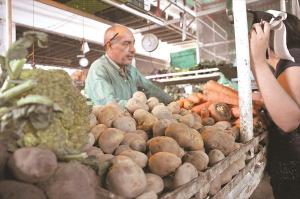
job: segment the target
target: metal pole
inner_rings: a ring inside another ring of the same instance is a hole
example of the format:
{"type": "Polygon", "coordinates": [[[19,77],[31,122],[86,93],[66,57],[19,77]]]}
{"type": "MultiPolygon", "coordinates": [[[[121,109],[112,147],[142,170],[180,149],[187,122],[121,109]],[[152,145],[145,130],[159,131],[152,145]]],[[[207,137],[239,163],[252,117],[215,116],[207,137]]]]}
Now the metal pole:
{"type": "Polygon", "coordinates": [[[241,141],[246,142],[253,138],[253,124],[252,105],[251,82],[250,74],[251,76],[250,66],[248,36],[247,20],[246,9],[246,0],[233,0],[233,9],[234,21],[236,54],[237,65],[239,96],[240,121],[241,133],[241,141]]]}
{"type": "Polygon", "coordinates": [[[6,21],[5,25],[6,31],[6,49],[7,49],[11,46],[12,42],[12,0],[6,0],[5,7],[6,11],[5,9],[6,21]]]}
{"type": "Polygon", "coordinates": [[[286,1],[284,0],[280,0],[280,10],[284,12],[286,12],[286,1]]]}

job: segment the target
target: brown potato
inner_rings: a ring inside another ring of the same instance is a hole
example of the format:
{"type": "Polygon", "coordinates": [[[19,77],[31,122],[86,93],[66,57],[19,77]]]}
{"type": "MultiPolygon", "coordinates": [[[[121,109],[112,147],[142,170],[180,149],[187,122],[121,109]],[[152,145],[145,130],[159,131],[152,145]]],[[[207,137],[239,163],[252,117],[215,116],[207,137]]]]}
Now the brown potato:
{"type": "Polygon", "coordinates": [[[158,105],[156,106],[155,106],[151,112],[156,118],[161,119],[168,119],[168,120],[172,119],[172,112],[168,109],[169,108],[163,105],[158,105]]]}
{"type": "Polygon", "coordinates": [[[140,109],[139,109],[135,111],[133,115],[134,118],[137,122],[137,129],[141,129],[142,130],[147,131],[151,130],[156,121],[158,121],[158,119],[154,116],[148,112],[144,110],[140,109]]]}
{"type": "Polygon", "coordinates": [[[120,144],[123,141],[124,137],[124,132],[115,128],[108,128],[103,132],[99,138],[98,142],[99,146],[103,151],[105,153],[107,153],[112,154],[114,151],[120,144]]]}
{"type": "Polygon", "coordinates": [[[178,103],[176,102],[172,102],[166,107],[168,107],[172,114],[179,114],[180,112],[180,107],[178,103]]]}
{"type": "Polygon", "coordinates": [[[148,164],[150,171],[153,173],[163,177],[168,175],[175,171],[181,164],[181,159],[179,158],[175,155],[171,153],[165,152],[158,152],[150,157],[148,164]]]}
{"type": "Polygon", "coordinates": [[[147,101],[147,104],[149,107],[150,112],[153,108],[159,104],[159,100],[155,97],[150,97],[147,101]]]}
{"type": "Polygon", "coordinates": [[[143,130],[134,130],[136,131],[127,132],[130,133],[134,133],[142,137],[145,141],[146,142],[147,142],[149,138],[148,139],[148,134],[143,130]]]}
{"type": "Polygon", "coordinates": [[[206,169],[208,165],[209,161],[209,157],[207,155],[204,151],[189,151],[184,155],[183,160],[184,162],[188,162],[194,165],[198,171],[202,171],[206,169]]]}
{"type": "Polygon", "coordinates": [[[108,188],[114,193],[123,197],[130,198],[134,198],[138,196],[144,192],[146,188],[147,184],[147,181],[146,176],[141,168],[137,165],[129,158],[128,158],[121,155],[120,156],[116,156],[113,161],[113,165],[109,170],[108,174],[107,175],[107,180],[108,188]]]}
{"type": "Polygon", "coordinates": [[[140,91],[138,91],[134,93],[132,97],[133,98],[138,100],[144,104],[148,103],[147,102],[147,98],[146,95],[142,92],[140,91]]]}
{"type": "Polygon", "coordinates": [[[142,152],[145,152],[146,148],[146,143],[144,139],[139,135],[134,133],[127,133],[124,138],[121,144],[124,145],[128,145],[131,149],[142,152]]]}
{"type": "Polygon", "coordinates": [[[158,136],[160,137],[155,137],[149,140],[147,144],[152,155],[159,152],[167,152],[172,153],[181,158],[182,156],[182,152],[180,149],[180,147],[174,139],[170,137],[164,136],[158,136]]]}
{"type": "Polygon", "coordinates": [[[17,179],[25,182],[34,183],[40,182],[45,180],[49,178],[54,173],[58,163],[57,162],[56,155],[51,151],[47,149],[43,149],[35,147],[29,147],[27,148],[22,148],[15,151],[9,160],[8,164],[10,169],[15,177],[17,179]]]}
{"type": "Polygon", "coordinates": [[[133,98],[132,98],[130,99],[129,99],[126,105],[126,109],[131,113],[134,113],[136,110],[141,109],[146,111],[150,110],[149,109],[148,105],[144,103],[137,99],[133,98]]]}
{"type": "Polygon", "coordinates": [[[216,149],[213,149],[215,150],[211,150],[208,155],[209,157],[209,166],[213,166],[214,165],[226,157],[224,155],[220,150],[216,149]]]}
{"type": "Polygon", "coordinates": [[[136,130],[136,122],[132,117],[126,116],[120,116],[122,117],[118,117],[115,121],[114,119],[113,126],[113,127],[123,131],[124,132],[128,132],[136,130]]]}
{"type": "Polygon", "coordinates": [[[212,127],[206,127],[202,133],[201,134],[204,141],[205,147],[208,151],[215,149],[217,149],[219,150],[226,156],[231,152],[234,150],[234,138],[230,135],[224,132],[218,128],[212,127]]]}
{"type": "Polygon", "coordinates": [[[147,187],[145,191],[146,192],[152,191],[158,194],[162,192],[164,188],[164,183],[161,177],[157,175],[151,173],[147,173],[146,175],[147,181],[147,187]]]}
{"type": "Polygon", "coordinates": [[[142,168],[144,168],[147,164],[148,158],[144,153],[137,151],[132,150],[128,149],[130,150],[126,150],[120,153],[120,155],[123,155],[128,157],[132,159],[136,164],[142,168]]]}
{"type": "Polygon", "coordinates": [[[47,198],[43,191],[36,186],[34,186],[34,185],[16,181],[10,180],[2,180],[4,181],[0,181],[0,198],[3,199],[45,199],[47,198]]]}
{"type": "Polygon", "coordinates": [[[195,122],[195,120],[193,114],[187,114],[183,116],[179,119],[179,122],[183,123],[190,127],[193,127],[195,122]]]}
{"type": "Polygon", "coordinates": [[[111,127],[114,120],[121,116],[123,114],[122,110],[118,107],[114,105],[105,105],[101,110],[99,114],[98,112],[97,118],[99,123],[106,125],[107,127],[111,127]]]}
{"type": "Polygon", "coordinates": [[[176,188],[191,181],[193,179],[198,177],[198,172],[194,165],[190,163],[187,162],[178,167],[175,173],[174,180],[174,188],[176,188]]]}
{"type": "Polygon", "coordinates": [[[172,122],[169,120],[164,119],[162,120],[158,120],[158,121],[154,123],[152,130],[153,134],[153,137],[162,136],[166,135],[165,134],[165,131],[169,124],[170,125],[172,122]]]}
{"type": "Polygon", "coordinates": [[[103,124],[100,124],[96,125],[96,126],[92,128],[90,133],[92,133],[94,135],[95,139],[95,141],[99,141],[98,140],[102,132],[105,132],[103,131],[107,129],[107,127],[103,124]]]}

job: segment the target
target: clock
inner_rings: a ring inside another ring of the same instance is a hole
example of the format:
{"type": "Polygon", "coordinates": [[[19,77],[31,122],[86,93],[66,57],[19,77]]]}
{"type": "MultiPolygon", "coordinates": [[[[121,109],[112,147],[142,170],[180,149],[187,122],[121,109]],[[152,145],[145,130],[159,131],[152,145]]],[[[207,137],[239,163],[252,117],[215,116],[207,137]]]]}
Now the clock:
{"type": "Polygon", "coordinates": [[[142,47],[143,47],[145,51],[150,52],[151,52],[157,49],[159,42],[159,41],[157,37],[157,36],[151,33],[147,34],[145,34],[142,39],[142,47]]]}

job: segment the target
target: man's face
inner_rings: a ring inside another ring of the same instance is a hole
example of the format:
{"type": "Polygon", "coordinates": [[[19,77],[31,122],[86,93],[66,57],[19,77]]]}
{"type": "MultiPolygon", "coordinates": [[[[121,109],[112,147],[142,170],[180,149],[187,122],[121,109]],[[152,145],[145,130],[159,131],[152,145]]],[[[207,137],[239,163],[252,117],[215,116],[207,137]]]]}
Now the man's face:
{"type": "Polygon", "coordinates": [[[135,50],[134,46],[135,40],[133,34],[129,31],[122,32],[123,32],[118,33],[112,41],[110,41],[107,47],[107,52],[110,58],[119,65],[123,66],[126,65],[131,64],[132,60],[133,59],[135,54],[135,50]]]}

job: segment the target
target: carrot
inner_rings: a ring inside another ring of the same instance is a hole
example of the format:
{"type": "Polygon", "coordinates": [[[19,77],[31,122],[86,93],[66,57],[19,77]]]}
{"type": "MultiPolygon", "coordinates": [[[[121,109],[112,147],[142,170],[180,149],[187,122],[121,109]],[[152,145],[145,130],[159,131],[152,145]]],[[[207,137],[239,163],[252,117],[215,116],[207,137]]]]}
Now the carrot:
{"type": "Polygon", "coordinates": [[[182,109],[184,102],[184,98],[180,98],[180,99],[176,101],[182,109]]]}
{"type": "Polygon", "coordinates": [[[239,118],[240,114],[239,107],[237,106],[235,106],[231,108],[232,115],[236,118],[239,118]]]}
{"type": "Polygon", "coordinates": [[[205,101],[204,96],[203,94],[199,92],[200,93],[196,93],[197,96],[200,100],[200,102],[204,102],[205,101]]]}
{"type": "Polygon", "coordinates": [[[203,103],[199,105],[195,106],[191,109],[192,111],[197,113],[200,114],[203,109],[207,109],[211,103],[212,102],[207,102],[203,103]]]}
{"type": "Polygon", "coordinates": [[[184,99],[183,104],[183,108],[190,110],[194,105],[192,102],[187,99],[184,99]]]}
{"type": "Polygon", "coordinates": [[[220,84],[213,80],[209,80],[204,86],[204,90],[210,90],[220,93],[222,93],[231,97],[238,97],[238,92],[235,90],[228,87],[224,86],[221,84],[220,84]]]}
{"type": "Polygon", "coordinates": [[[232,105],[238,106],[239,101],[237,96],[231,96],[224,94],[224,93],[211,90],[205,90],[204,93],[205,98],[207,101],[218,102],[223,102],[232,105]]]}
{"type": "Polygon", "coordinates": [[[210,117],[210,114],[208,108],[205,108],[201,110],[200,114],[201,118],[205,118],[210,117]]]}
{"type": "Polygon", "coordinates": [[[187,101],[188,100],[194,103],[195,104],[200,103],[200,99],[198,97],[196,93],[194,93],[190,95],[187,97],[187,101]]]}

